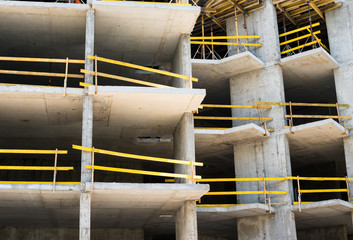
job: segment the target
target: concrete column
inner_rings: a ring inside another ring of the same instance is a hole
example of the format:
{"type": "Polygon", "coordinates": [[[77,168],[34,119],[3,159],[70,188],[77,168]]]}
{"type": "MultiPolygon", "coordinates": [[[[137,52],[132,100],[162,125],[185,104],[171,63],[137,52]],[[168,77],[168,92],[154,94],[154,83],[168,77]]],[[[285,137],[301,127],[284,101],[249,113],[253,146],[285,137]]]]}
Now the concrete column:
{"type": "Polygon", "coordinates": [[[184,204],[178,211],[176,215],[175,223],[176,225],[176,240],[198,240],[197,223],[196,202],[194,201],[188,201],[184,203],[184,204]]]}
{"type": "MultiPolygon", "coordinates": [[[[260,35],[263,47],[251,50],[254,54],[262,60],[266,65],[265,69],[235,76],[230,79],[231,103],[234,104],[252,105],[254,101],[285,102],[282,68],[279,64],[280,58],[280,53],[276,11],[271,0],[265,0],[266,7],[249,14],[247,21],[249,34],[260,35]]],[[[275,130],[270,137],[256,142],[241,143],[233,145],[234,152],[235,176],[240,178],[259,177],[282,177],[291,175],[291,170],[289,146],[287,137],[283,132],[285,124],[285,108],[278,106],[273,106],[271,110],[261,110],[262,117],[270,117],[274,119],[266,126],[275,130]]],[[[238,240],[251,239],[296,239],[295,221],[293,213],[291,212],[292,196],[293,189],[290,181],[272,181],[266,183],[266,190],[286,191],[287,195],[270,195],[272,203],[287,203],[284,205],[273,205],[272,207],[276,208],[276,213],[255,217],[244,218],[238,219],[238,240]]],[[[236,187],[238,191],[263,191],[263,182],[237,182],[236,187]]],[[[265,200],[263,195],[238,195],[238,203],[264,203],[265,200]]],[[[256,109],[233,109],[232,115],[239,117],[260,117],[256,109]]],[[[238,126],[250,123],[250,121],[234,121],[232,126],[238,126]]],[[[260,125],[259,121],[254,121],[253,123],[260,125]]]]}
{"type": "MultiPolygon", "coordinates": [[[[194,130],[193,113],[185,113],[179,123],[174,132],[173,142],[174,158],[177,159],[182,160],[195,161],[195,145],[194,130]]],[[[188,165],[175,164],[174,169],[175,173],[191,175],[193,174],[196,175],[195,167],[192,167],[188,165]]],[[[186,183],[190,184],[193,182],[192,179],[175,179],[176,183],[186,183]]]]}
{"type": "Polygon", "coordinates": [[[79,239],[82,240],[89,240],[90,238],[91,224],[91,193],[87,193],[81,192],[80,197],[80,224],[79,239]]]}
{"type": "MultiPolygon", "coordinates": [[[[91,193],[85,192],[85,183],[91,181],[91,171],[85,168],[85,165],[90,165],[92,162],[91,153],[82,151],[81,158],[81,178],[82,188],[80,196],[80,229],[79,236],[81,240],[90,240],[91,208],[91,193]]],[[[83,102],[82,131],[82,146],[88,147],[92,147],[93,119],[93,96],[88,94],[88,90],[86,87],[84,91],[83,102]]],[[[94,70],[94,64],[93,60],[88,59],[86,55],[94,55],[94,10],[90,8],[87,12],[86,21],[86,29],[85,52],[85,69],[92,71],[94,70]]],[[[92,84],[93,82],[93,76],[85,73],[85,82],[92,84]]]]}
{"type": "MultiPolygon", "coordinates": [[[[188,76],[192,76],[191,54],[190,36],[185,34],[183,34],[180,38],[178,45],[174,53],[174,55],[172,61],[172,72],[188,76]]],[[[174,87],[183,88],[192,88],[192,83],[190,83],[190,81],[183,79],[177,78],[173,78],[173,85],[174,87]]]]}
{"type": "MultiPolygon", "coordinates": [[[[338,104],[339,103],[351,104],[349,108],[341,108],[339,114],[353,117],[353,83],[352,79],[353,73],[353,17],[352,13],[353,9],[353,2],[348,0],[343,0],[343,6],[325,13],[326,17],[326,22],[331,54],[339,63],[340,67],[334,71],[335,85],[338,104]]],[[[346,168],[348,177],[353,177],[353,136],[351,135],[344,138],[344,145],[346,168]]],[[[346,121],[347,126],[353,126],[353,119],[346,121]]],[[[351,183],[349,189],[350,187],[351,198],[353,193],[353,183],[351,183]]]]}

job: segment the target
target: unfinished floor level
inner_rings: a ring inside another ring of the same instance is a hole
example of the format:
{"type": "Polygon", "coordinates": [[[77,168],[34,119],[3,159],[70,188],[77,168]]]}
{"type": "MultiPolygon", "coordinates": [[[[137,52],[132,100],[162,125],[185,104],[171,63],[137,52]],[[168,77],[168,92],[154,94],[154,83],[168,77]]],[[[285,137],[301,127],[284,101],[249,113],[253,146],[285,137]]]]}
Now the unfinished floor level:
{"type": "Polygon", "coordinates": [[[0,0],[0,173],[0,239],[20,240],[29,239],[83,240],[96,239],[157,240],[202,240],[353,239],[352,213],[353,207],[353,79],[353,2],[349,0],[302,1],[292,0],[185,0],[159,1],[80,0],[14,1],[0,0]]]}

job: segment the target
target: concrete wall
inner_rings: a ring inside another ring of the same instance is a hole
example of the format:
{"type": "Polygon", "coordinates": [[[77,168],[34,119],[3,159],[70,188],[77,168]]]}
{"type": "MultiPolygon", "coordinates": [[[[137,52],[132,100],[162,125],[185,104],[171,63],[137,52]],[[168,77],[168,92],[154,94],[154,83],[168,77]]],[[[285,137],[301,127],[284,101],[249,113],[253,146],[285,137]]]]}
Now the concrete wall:
{"type": "Polygon", "coordinates": [[[346,226],[333,226],[335,227],[317,228],[306,230],[302,230],[297,232],[297,236],[298,240],[318,240],[316,239],[325,240],[334,240],[332,239],[346,240],[348,239],[346,226]]]}
{"type": "MultiPolygon", "coordinates": [[[[79,232],[78,229],[62,229],[28,228],[0,227],[0,233],[1,239],[12,240],[66,240],[77,240],[79,236],[79,232]]],[[[143,229],[92,229],[91,239],[96,240],[110,239],[129,240],[144,240],[144,233],[143,229]]]]}

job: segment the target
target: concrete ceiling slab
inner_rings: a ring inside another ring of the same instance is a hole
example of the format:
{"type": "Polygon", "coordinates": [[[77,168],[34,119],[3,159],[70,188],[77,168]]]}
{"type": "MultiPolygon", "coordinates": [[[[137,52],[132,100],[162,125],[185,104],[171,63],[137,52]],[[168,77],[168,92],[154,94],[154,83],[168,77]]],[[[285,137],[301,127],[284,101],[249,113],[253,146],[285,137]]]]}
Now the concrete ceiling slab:
{"type": "Polygon", "coordinates": [[[18,85],[10,85],[6,84],[0,86],[0,120],[2,127],[0,131],[3,140],[2,145],[5,147],[11,138],[15,138],[25,140],[27,139],[29,143],[35,139],[37,143],[41,141],[38,139],[45,138],[50,139],[55,138],[59,139],[70,138],[74,138],[81,139],[81,133],[82,105],[83,89],[66,88],[68,96],[63,97],[63,88],[55,87],[49,87],[18,85]]]}
{"type": "Polygon", "coordinates": [[[38,226],[50,228],[60,227],[67,228],[77,228],[79,225],[79,200],[80,196],[79,185],[57,185],[55,193],[52,191],[53,187],[51,184],[0,184],[0,226],[31,227],[38,227],[38,226]]]}
{"type": "Polygon", "coordinates": [[[220,154],[224,151],[233,151],[233,144],[238,143],[250,141],[255,141],[265,139],[265,130],[257,125],[252,123],[248,124],[223,130],[203,129],[195,129],[196,155],[197,157],[202,159],[204,157],[209,156],[215,153],[220,154]]]}
{"type": "Polygon", "coordinates": [[[334,80],[333,70],[339,67],[338,62],[321,47],[316,49],[311,50],[281,59],[280,65],[282,66],[286,96],[289,99],[296,99],[296,101],[311,99],[317,99],[314,101],[319,101],[320,98],[327,101],[328,95],[326,94],[333,92],[334,96],[334,80]]]}
{"type": "Polygon", "coordinates": [[[199,78],[199,82],[194,84],[195,87],[208,89],[212,90],[212,96],[224,96],[224,93],[228,91],[229,93],[229,78],[240,74],[258,70],[264,68],[265,64],[258,58],[250,52],[244,52],[219,60],[214,60],[192,59],[192,72],[195,77],[199,78]]]}
{"type": "Polygon", "coordinates": [[[303,212],[299,212],[299,206],[297,205],[292,206],[292,210],[295,215],[296,225],[297,229],[302,230],[313,228],[322,227],[326,227],[340,225],[346,225],[347,227],[348,234],[353,234],[352,220],[352,216],[353,204],[342,200],[336,199],[332,199],[334,200],[329,200],[317,202],[302,204],[301,207],[303,212]]]}
{"type": "MultiPolygon", "coordinates": [[[[201,184],[146,184],[124,183],[99,183],[95,182],[92,194],[92,223],[94,227],[123,228],[139,228],[146,227],[151,232],[155,231],[158,232],[158,223],[164,215],[170,216],[168,222],[174,227],[173,221],[176,213],[185,201],[198,199],[209,191],[209,185],[201,184]]],[[[86,190],[90,191],[90,183],[86,183],[86,190]]],[[[169,229],[169,233],[174,231],[169,229]]]]}
{"type": "Polygon", "coordinates": [[[131,2],[103,2],[94,0],[92,6],[95,10],[96,14],[95,37],[95,50],[97,54],[105,57],[109,57],[123,61],[144,65],[156,65],[170,62],[178,43],[181,34],[191,34],[192,31],[200,12],[200,8],[193,6],[186,6],[131,2]]]}
{"type": "Polygon", "coordinates": [[[4,33],[0,39],[1,49],[1,55],[9,56],[30,57],[34,57],[79,58],[83,59],[84,55],[85,31],[86,13],[89,8],[87,4],[73,4],[53,3],[35,2],[13,1],[0,1],[0,32],[4,33]]]}
{"type": "Polygon", "coordinates": [[[299,125],[292,128],[294,134],[290,134],[289,129],[286,130],[289,141],[291,160],[296,167],[312,163],[319,162],[332,161],[338,158],[344,158],[343,145],[342,141],[345,131],[343,127],[335,121],[331,119],[327,119],[310,123],[299,125]]]}
{"type": "MultiPolygon", "coordinates": [[[[247,204],[229,207],[197,207],[198,226],[200,233],[212,236],[212,235],[221,236],[219,235],[221,232],[222,237],[227,237],[233,240],[236,235],[236,218],[246,217],[257,216],[268,214],[269,208],[267,205],[262,204],[258,203],[252,204],[247,204]]],[[[275,211],[272,207],[271,210],[273,212],[275,211]]]]}
{"type": "MultiPolygon", "coordinates": [[[[94,105],[95,127],[98,132],[100,128],[110,129],[116,137],[117,133],[122,131],[121,128],[128,129],[124,134],[133,134],[132,128],[143,136],[149,136],[162,133],[167,134],[172,134],[184,113],[196,110],[201,103],[206,93],[204,89],[156,88],[134,87],[100,86],[98,89],[98,94],[94,96],[94,105]]],[[[89,92],[94,94],[94,86],[90,86],[89,92]]]]}

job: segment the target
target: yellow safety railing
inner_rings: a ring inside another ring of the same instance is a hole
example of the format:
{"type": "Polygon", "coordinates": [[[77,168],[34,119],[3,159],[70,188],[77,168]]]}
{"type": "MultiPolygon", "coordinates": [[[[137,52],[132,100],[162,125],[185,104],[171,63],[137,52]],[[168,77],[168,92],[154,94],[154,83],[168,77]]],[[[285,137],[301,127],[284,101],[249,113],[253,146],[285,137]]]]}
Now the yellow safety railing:
{"type": "Polygon", "coordinates": [[[28,71],[3,70],[0,70],[0,74],[20,75],[33,76],[40,76],[53,77],[64,78],[64,84],[63,82],[64,92],[64,96],[68,95],[66,94],[67,82],[68,78],[74,78],[83,79],[85,75],[81,74],[70,74],[68,73],[69,69],[69,64],[84,64],[85,62],[84,60],[70,59],[69,58],[63,59],[40,58],[16,57],[12,57],[0,56],[0,61],[24,62],[50,63],[64,63],[66,64],[65,69],[65,73],[40,72],[28,71]]]}
{"type": "MultiPolygon", "coordinates": [[[[249,105],[228,105],[208,104],[203,104],[199,107],[200,109],[207,108],[226,108],[233,109],[231,108],[253,109],[257,109],[258,113],[258,117],[228,117],[208,116],[194,116],[195,121],[196,120],[233,120],[254,121],[259,121],[261,126],[265,129],[265,135],[267,136],[269,131],[270,132],[274,130],[273,129],[269,129],[268,130],[266,121],[270,121],[274,120],[271,118],[267,118],[262,116],[260,109],[271,109],[271,107],[269,106],[265,106],[255,105],[257,106],[249,105]]],[[[200,128],[194,128],[197,129],[210,129],[219,130],[228,129],[226,128],[217,128],[204,127],[200,128]]],[[[194,113],[198,114],[198,111],[194,113]]]]}
{"type": "Polygon", "coordinates": [[[135,174],[147,175],[165,177],[181,178],[188,179],[192,179],[193,181],[197,179],[201,179],[201,176],[195,175],[194,174],[193,166],[203,166],[203,163],[190,161],[181,160],[164,158],[147,156],[118,152],[107,150],[100,149],[92,147],[92,148],[76,145],[72,145],[73,150],[74,149],[93,153],[92,154],[92,165],[85,165],[85,168],[91,169],[92,179],[92,187],[94,180],[94,171],[99,170],[117,172],[135,174]],[[131,169],[120,168],[112,167],[101,166],[95,165],[94,160],[94,154],[97,153],[108,155],[127,158],[143,160],[147,161],[160,162],[174,164],[189,165],[192,170],[192,175],[171,173],[150,171],[131,169]]]}
{"type": "Polygon", "coordinates": [[[350,194],[349,189],[349,181],[353,181],[353,178],[343,177],[311,177],[289,176],[285,178],[289,180],[294,180],[298,183],[297,184],[298,202],[294,202],[293,204],[295,205],[299,205],[299,211],[302,211],[301,206],[301,204],[307,203],[311,203],[309,202],[302,202],[302,194],[305,193],[343,193],[341,192],[347,193],[349,203],[353,198],[350,194]],[[300,181],[342,181],[346,183],[346,188],[344,189],[301,189],[300,185],[300,181]]]}
{"type": "Polygon", "coordinates": [[[321,31],[315,31],[311,32],[311,29],[320,25],[320,23],[317,23],[303,27],[287,32],[283,33],[279,35],[280,39],[280,46],[285,46],[283,50],[281,52],[282,55],[285,54],[299,50],[299,53],[304,48],[308,46],[312,46],[318,44],[324,48],[325,50],[329,52],[329,49],[322,43],[321,39],[319,39],[317,35],[321,33],[321,31]],[[307,31],[309,33],[302,35],[298,35],[303,31],[307,31]],[[288,39],[289,36],[295,34],[296,34],[296,36],[290,39],[288,39]],[[303,41],[305,41],[304,45],[303,41]],[[291,46],[295,45],[295,47],[291,46]]]}
{"type": "Polygon", "coordinates": [[[252,39],[255,40],[260,39],[261,37],[257,35],[252,36],[246,35],[248,36],[204,36],[190,37],[190,44],[195,45],[199,45],[195,53],[193,58],[195,58],[199,53],[202,59],[206,59],[210,58],[211,55],[213,60],[214,59],[221,59],[222,57],[214,50],[214,46],[236,46],[239,54],[239,51],[240,47],[244,47],[246,50],[246,47],[260,47],[264,46],[260,43],[251,43],[248,41],[252,39]],[[245,42],[241,42],[241,40],[245,40],[245,42]],[[205,51],[207,47],[208,51],[205,51]],[[206,55],[206,52],[208,52],[208,55],[206,55]],[[223,40],[228,40],[226,41],[223,40]]]}
{"type": "Polygon", "coordinates": [[[22,170],[29,171],[27,170],[44,171],[53,171],[53,182],[48,182],[26,181],[0,181],[0,183],[23,184],[53,184],[53,191],[55,191],[55,185],[58,184],[81,184],[78,182],[58,182],[56,181],[57,171],[63,171],[74,170],[73,166],[67,167],[58,167],[57,165],[58,155],[61,154],[67,154],[67,150],[57,150],[59,149],[51,150],[43,150],[23,149],[0,149],[0,154],[37,154],[54,155],[54,166],[0,166],[0,170],[22,170]]]}
{"type": "Polygon", "coordinates": [[[81,68],[81,73],[90,74],[95,76],[95,84],[90,84],[81,82],[80,85],[86,87],[91,86],[95,86],[95,92],[97,95],[98,76],[128,82],[142,85],[146,86],[162,88],[173,88],[166,85],[158,84],[140,80],[125,77],[121,76],[104,73],[98,72],[98,61],[112,64],[145,71],[160,74],[167,76],[178,78],[189,81],[192,87],[192,81],[198,82],[198,79],[191,76],[187,76],[179,74],[169,72],[161,70],[143,66],[138,65],[110,59],[96,56],[89,55],[86,57],[95,61],[95,71],[89,71],[81,68]]]}
{"type": "MultiPolygon", "coordinates": [[[[269,196],[267,195],[285,195],[288,193],[285,191],[275,191],[267,190],[266,186],[266,182],[271,181],[284,181],[287,179],[283,177],[277,177],[269,178],[263,177],[265,178],[216,178],[202,179],[198,179],[195,181],[199,183],[204,182],[262,182],[263,186],[263,190],[261,191],[226,191],[212,192],[212,191],[205,194],[205,196],[214,195],[224,195],[222,196],[231,195],[263,195],[264,197],[265,204],[269,206],[273,205],[269,196]]],[[[196,206],[201,207],[218,207],[226,205],[224,204],[199,204],[196,206]]],[[[236,205],[234,204],[225,204],[231,206],[236,205]]]]}
{"type": "Polygon", "coordinates": [[[347,129],[352,129],[353,127],[347,127],[345,121],[342,121],[342,119],[351,119],[351,117],[349,116],[344,116],[340,115],[340,111],[339,108],[342,107],[348,108],[350,106],[347,104],[342,104],[334,103],[336,104],[316,103],[304,103],[284,102],[254,102],[254,104],[261,105],[271,105],[288,106],[289,108],[289,113],[291,114],[286,114],[285,117],[288,121],[288,127],[286,128],[290,128],[290,132],[292,133],[292,129],[294,125],[293,120],[295,118],[300,119],[337,119],[340,124],[342,124],[345,129],[345,134],[347,134],[347,129]],[[325,107],[336,108],[337,114],[338,115],[294,115],[293,112],[293,107],[301,107],[325,107]]]}

